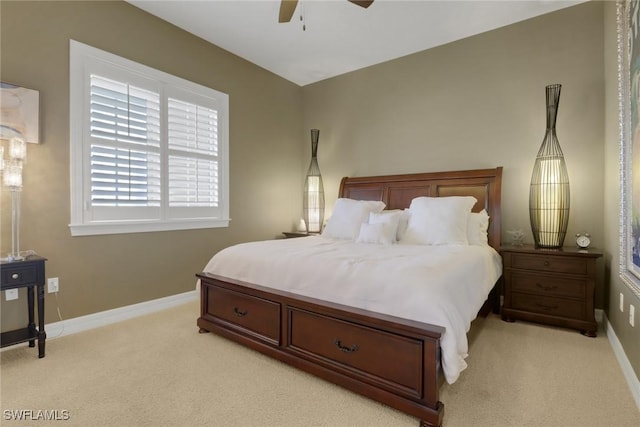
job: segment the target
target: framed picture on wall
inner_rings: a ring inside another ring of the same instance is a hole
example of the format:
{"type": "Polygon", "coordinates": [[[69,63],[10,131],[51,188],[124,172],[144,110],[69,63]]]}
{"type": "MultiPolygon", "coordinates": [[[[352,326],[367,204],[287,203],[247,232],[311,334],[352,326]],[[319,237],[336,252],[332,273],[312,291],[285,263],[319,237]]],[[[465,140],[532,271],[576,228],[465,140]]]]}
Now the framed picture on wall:
{"type": "Polygon", "coordinates": [[[640,2],[636,0],[632,1],[617,1],[619,94],[620,128],[620,161],[621,179],[620,236],[620,276],[636,295],[640,296],[640,33],[640,26],[637,25],[640,18],[640,2]]]}
{"type": "Polygon", "coordinates": [[[39,92],[35,90],[29,89],[4,82],[0,82],[0,138],[5,139],[9,139],[13,137],[22,137],[26,142],[33,143],[40,143],[39,126],[39,92]]]}

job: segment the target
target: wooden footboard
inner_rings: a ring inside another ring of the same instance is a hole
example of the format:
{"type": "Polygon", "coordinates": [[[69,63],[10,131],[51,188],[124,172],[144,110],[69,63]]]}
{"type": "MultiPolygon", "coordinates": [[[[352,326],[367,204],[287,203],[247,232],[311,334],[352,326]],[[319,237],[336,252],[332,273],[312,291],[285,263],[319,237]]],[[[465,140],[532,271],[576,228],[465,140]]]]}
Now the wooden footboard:
{"type": "Polygon", "coordinates": [[[438,399],[438,391],[442,378],[440,362],[440,338],[444,331],[443,327],[398,318],[299,296],[209,274],[203,273],[196,276],[201,280],[201,313],[197,323],[201,332],[213,332],[240,343],[291,365],[418,418],[423,426],[441,426],[445,406],[438,399]]]}

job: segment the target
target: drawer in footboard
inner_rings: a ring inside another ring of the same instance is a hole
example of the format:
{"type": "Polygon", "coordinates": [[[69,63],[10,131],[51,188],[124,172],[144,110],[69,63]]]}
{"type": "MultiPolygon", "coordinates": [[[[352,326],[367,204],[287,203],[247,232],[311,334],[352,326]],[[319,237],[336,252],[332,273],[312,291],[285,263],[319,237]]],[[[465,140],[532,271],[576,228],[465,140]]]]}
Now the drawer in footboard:
{"type": "Polygon", "coordinates": [[[239,292],[206,284],[206,306],[204,315],[218,321],[222,320],[230,328],[266,341],[277,346],[280,341],[280,303],[260,298],[239,292]]]}
{"type": "Polygon", "coordinates": [[[334,369],[344,370],[366,382],[372,383],[398,394],[414,398],[420,398],[422,394],[422,369],[423,347],[421,341],[307,311],[289,307],[288,312],[290,331],[288,339],[288,349],[303,356],[330,366],[334,369]]]}

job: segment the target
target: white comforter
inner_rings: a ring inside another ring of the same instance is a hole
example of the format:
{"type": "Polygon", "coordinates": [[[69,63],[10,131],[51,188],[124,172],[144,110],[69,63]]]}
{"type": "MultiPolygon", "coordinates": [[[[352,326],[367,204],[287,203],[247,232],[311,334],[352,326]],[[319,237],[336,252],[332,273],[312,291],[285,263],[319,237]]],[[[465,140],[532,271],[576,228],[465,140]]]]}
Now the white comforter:
{"type": "Polygon", "coordinates": [[[219,275],[315,298],[445,327],[446,331],[441,338],[442,364],[447,383],[454,383],[467,365],[465,361],[468,349],[467,334],[471,323],[501,273],[501,257],[489,246],[463,246],[383,245],[365,244],[319,237],[301,238],[254,242],[236,245],[222,250],[209,261],[204,271],[219,275]]]}

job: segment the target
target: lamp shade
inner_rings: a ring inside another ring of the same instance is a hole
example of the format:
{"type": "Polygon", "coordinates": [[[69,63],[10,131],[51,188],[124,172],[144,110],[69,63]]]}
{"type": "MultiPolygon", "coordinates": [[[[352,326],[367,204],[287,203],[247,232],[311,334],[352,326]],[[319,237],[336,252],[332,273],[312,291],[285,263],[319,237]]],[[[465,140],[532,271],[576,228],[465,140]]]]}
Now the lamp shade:
{"type": "Polygon", "coordinates": [[[10,159],[4,162],[4,168],[2,174],[3,181],[3,185],[13,190],[18,190],[22,188],[22,162],[18,160],[10,159]]]}
{"type": "Polygon", "coordinates": [[[560,95],[561,85],[555,84],[546,87],[547,119],[547,126],[544,138],[535,161],[531,180],[529,205],[530,209],[530,219],[535,245],[542,248],[562,248],[568,225],[570,200],[569,181],[568,175],[563,154],[558,141],[555,127],[560,95]]]}
{"type": "MultiPolygon", "coordinates": [[[[8,155],[6,162],[3,157],[0,165],[2,170],[2,182],[4,187],[8,188],[11,192],[11,208],[12,238],[11,253],[6,259],[13,261],[25,259],[20,254],[20,196],[23,184],[22,176],[23,168],[27,153],[27,146],[25,140],[19,137],[14,137],[9,140],[8,155]]],[[[0,155],[4,156],[4,148],[0,153],[0,155]]]]}
{"type": "Polygon", "coordinates": [[[312,158],[306,176],[304,185],[303,202],[303,211],[304,219],[306,224],[307,232],[314,233],[319,233],[322,229],[324,218],[324,192],[322,179],[317,160],[317,152],[319,137],[319,129],[311,129],[312,151],[312,158]]]}
{"type": "Polygon", "coordinates": [[[18,137],[14,137],[10,139],[9,148],[9,158],[16,160],[25,161],[27,154],[27,145],[24,139],[18,137]]]}

